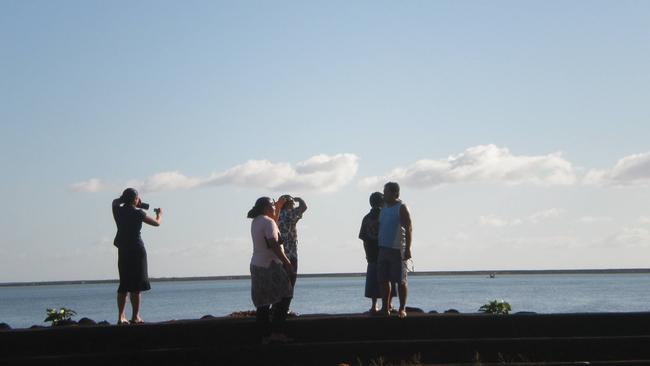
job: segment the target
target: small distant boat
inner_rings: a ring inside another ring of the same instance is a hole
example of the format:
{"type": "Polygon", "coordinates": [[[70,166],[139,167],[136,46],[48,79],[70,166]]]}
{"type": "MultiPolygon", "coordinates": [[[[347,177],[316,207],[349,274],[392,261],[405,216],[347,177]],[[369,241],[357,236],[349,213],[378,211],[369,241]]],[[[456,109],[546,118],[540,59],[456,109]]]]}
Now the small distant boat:
{"type": "Polygon", "coordinates": [[[492,279],[496,277],[496,274],[494,273],[490,273],[489,276],[489,278],[493,278],[492,279]]]}

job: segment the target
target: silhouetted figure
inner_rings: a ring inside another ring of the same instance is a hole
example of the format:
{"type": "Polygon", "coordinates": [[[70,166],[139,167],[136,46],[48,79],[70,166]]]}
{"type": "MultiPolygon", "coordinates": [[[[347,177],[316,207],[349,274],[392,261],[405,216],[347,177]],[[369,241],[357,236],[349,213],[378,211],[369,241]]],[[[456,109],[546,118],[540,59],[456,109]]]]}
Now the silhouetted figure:
{"type": "MultiPolygon", "coordinates": [[[[371,208],[370,212],[362,218],[362,223],[360,228],[359,237],[363,242],[367,263],[367,269],[364,295],[372,301],[369,313],[373,315],[378,313],[377,305],[377,301],[381,296],[380,285],[377,276],[377,262],[379,249],[378,244],[379,219],[380,211],[384,203],[383,194],[379,192],[375,192],[370,195],[369,201],[371,208]]],[[[392,292],[391,300],[396,296],[396,292],[392,292]]],[[[394,286],[398,285],[395,282],[394,286]]]]}
{"type": "MultiPolygon", "coordinates": [[[[307,206],[304,200],[299,197],[293,197],[287,194],[280,197],[278,201],[279,209],[278,221],[277,221],[286,254],[293,266],[295,272],[297,273],[298,269],[298,237],[296,225],[299,220],[302,219],[303,213],[307,210],[307,206]],[[299,202],[297,207],[294,202],[299,202]]],[[[294,278],[291,284],[295,287],[296,278],[294,278]]]]}
{"type": "Polygon", "coordinates": [[[129,293],[132,309],[131,323],[143,323],[140,313],[141,293],[150,289],[147,266],[147,256],[143,241],[140,234],[143,222],[153,226],[159,226],[162,218],[162,209],[156,209],[156,218],[151,218],[140,208],[141,200],[136,190],[132,188],[126,188],[119,198],[112,200],[112,213],[117,226],[117,233],[114,240],[114,244],[118,249],[118,267],[120,283],[117,292],[118,318],[118,324],[128,324],[125,314],[126,297],[129,293]]]}
{"type": "Polygon", "coordinates": [[[291,263],[285,254],[280,241],[278,226],[272,218],[275,211],[275,204],[269,197],[261,197],[255,202],[255,206],[249,211],[247,217],[253,219],[251,225],[251,235],[253,243],[253,253],[250,265],[252,291],[252,300],[256,308],[256,321],[264,342],[285,342],[290,340],[284,333],[284,324],[293,294],[293,287],[292,283],[295,279],[295,272],[291,263]]]}
{"type": "Polygon", "coordinates": [[[381,286],[382,298],[382,307],[381,312],[386,315],[390,315],[390,304],[389,300],[393,291],[391,282],[399,282],[399,298],[400,302],[399,315],[400,319],[406,317],[407,283],[407,270],[406,261],[411,258],[412,225],[409,211],[404,203],[399,199],[400,189],[398,184],[394,182],[387,182],[384,187],[384,205],[380,212],[378,242],[379,247],[378,264],[378,278],[381,286]]]}

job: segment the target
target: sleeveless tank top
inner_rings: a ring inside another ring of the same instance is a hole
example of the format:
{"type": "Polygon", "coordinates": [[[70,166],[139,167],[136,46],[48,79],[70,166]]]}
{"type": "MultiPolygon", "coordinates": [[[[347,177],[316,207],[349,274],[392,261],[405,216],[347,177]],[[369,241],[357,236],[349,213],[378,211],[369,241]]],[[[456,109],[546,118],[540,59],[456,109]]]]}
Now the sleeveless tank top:
{"type": "Polygon", "coordinates": [[[392,207],[388,207],[385,203],[380,212],[379,219],[379,226],[378,243],[380,247],[397,249],[401,249],[406,244],[405,235],[405,230],[401,225],[399,212],[402,204],[400,201],[392,207]]]}

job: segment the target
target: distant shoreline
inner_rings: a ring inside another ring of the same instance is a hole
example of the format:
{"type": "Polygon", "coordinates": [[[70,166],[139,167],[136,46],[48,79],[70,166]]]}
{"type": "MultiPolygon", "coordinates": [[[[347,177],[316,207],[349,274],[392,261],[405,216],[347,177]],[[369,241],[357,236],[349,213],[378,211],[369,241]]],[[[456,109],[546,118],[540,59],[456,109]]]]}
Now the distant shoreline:
{"type": "MultiPolygon", "coordinates": [[[[551,270],[486,270],[464,271],[429,271],[413,272],[408,275],[413,276],[468,276],[475,275],[488,276],[492,274],[496,276],[505,275],[540,275],[563,274],[637,274],[650,273],[650,268],[634,268],[630,269],[573,269],[551,270]]],[[[95,284],[118,283],[118,279],[108,279],[104,280],[86,280],[52,281],[12,282],[4,283],[0,283],[0,287],[37,286],[60,285],[95,284]]],[[[250,279],[250,275],[232,275],[228,276],[211,276],[189,277],[172,277],[150,278],[151,282],[173,282],[196,281],[234,280],[245,279],[250,279]]],[[[325,278],[348,277],[360,277],[365,276],[365,273],[314,273],[310,274],[298,274],[302,278],[325,278]]]]}

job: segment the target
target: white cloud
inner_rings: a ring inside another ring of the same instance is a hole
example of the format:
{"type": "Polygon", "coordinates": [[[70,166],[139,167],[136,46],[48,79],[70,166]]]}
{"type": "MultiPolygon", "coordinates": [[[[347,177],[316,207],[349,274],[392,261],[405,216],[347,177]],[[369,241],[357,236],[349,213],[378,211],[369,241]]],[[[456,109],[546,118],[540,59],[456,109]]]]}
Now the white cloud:
{"type": "Polygon", "coordinates": [[[509,219],[501,217],[494,215],[486,215],[484,216],[480,216],[478,220],[479,225],[483,226],[496,227],[498,228],[510,226],[515,226],[521,224],[523,221],[519,219],[509,219]]]}
{"type": "Polygon", "coordinates": [[[373,186],[389,180],[394,180],[409,186],[424,188],[433,187],[445,184],[480,182],[514,184],[528,183],[544,185],[570,185],[576,182],[576,174],[571,163],[563,158],[559,152],[546,155],[534,156],[513,155],[507,148],[502,148],[491,144],[472,147],[457,155],[450,156],[446,159],[431,160],[427,159],[420,160],[407,167],[398,167],[385,176],[366,177],[360,181],[361,185],[366,187],[373,186]]]}
{"type": "Polygon", "coordinates": [[[643,217],[639,217],[639,219],[637,221],[642,224],[650,224],[650,216],[641,216],[643,217]]]}
{"type": "Polygon", "coordinates": [[[479,225],[499,228],[520,225],[525,223],[536,224],[546,220],[557,218],[563,215],[565,211],[563,209],[555,208],[548,209],[533,213],[526,218],[506,218],[495,215],[488,215],[480,216],[478,220],[479,225]]]}
{"type": "Polygon", "coordinates": [[[70,189],[75,192],[93,193],[101,191],[106,189],[106,185],[99,179],[93,178],[86,181],[75,183],[70,186],[70,189]]]}
{"type": "Polygon", "coordinates": [[[646,185],[650,184],[650,152],[640,154],[636,154],[624,157],[618,161],[616,165],[611,170],[590,170],[582,181],[586,184],[615,186],[646,185]]]}
{"type": "Polygon", "coordinates": [[[551,235],[547,236],[530,236],[509,238],[505,238],[500,241],[500,245],[501,249],[505,249],[509,248],[514,249],[538,250],[543,249],[561,249],[584,248],[587,246],[581,242],[578,237],[571,235],[551,235]]]}
{"type": "Polygon", "coordinates": [[[578,221],[582,223],[595,223],[612,222],[614,218],[603,216],[585,216],[578,219],[578,221]]]}
{"type": "MultiPolygon", "coordinates": [[[[339,154],[331,156],[320,154],[312,157],[293,166],[289,163],[276,163],[266,160],[251,160],[221,172],[216,172],[206,177],[189,177],[177,171],[160,172],[149,177],[142,181],[132,180],[126,185],[135,187],[144,192],[170,191],[184,189],[191,189],[200,187],[229,185],[265,189],[276,191],[306,191],[329,192],[335,191],[347,184],[354,178],[358,169],[358,157],[353,154],[339,154]]],[[[98,180],[92,184],[94,180],[73,185],[74,190],[79,191],[86,186],[86,192],[94,192],[98,190],[88,190],[101,184],[98,180]],[[82,187],[75,190],[75,186],[82,187]]]]}
{"type": "Polygon", "coordinates": [[[155,174],[146,179],[142,184],[134,184],[132,185],[138,187],[144,192],[170,191],[174,190],[195,188],[201,185],[202,180],[199,178],[188,177],[176,171],[172,171],[168,172],[163,172],[155,174]]]}
{"type": "Polygon", "coordinates": [[[643,248],[650,247],[650,230],[642,227],[622,227],[620,231],[612,235],[601,242],[601,246],[610,247],[633,248],[643,248]]]}
{"type": "Polygon", "coordinates": [[[528,219],[531,223],[538,223],[545,220],[557,218],[563,215],[565,211],[562,209],[555,208],[551,208],[551,209],[544,210],[539,212],[537,212],[531,215],[528,219]]]}
{"type": "Polygon", "coordinates": [[[353,154],[339,154],[332,156],[321,154],[296,164],[295,168],[287,163],[275,163],[265,160],[252,160],[221,173],[215,173],[202,184],[207,185],[223,185],[227,184],[260,188],[264,188],[276,191],[294,190],[301,191],[310,191],[331,192],[339,189],[350,182],[356,174],[358,167],[358,157],[353,154]]]}

